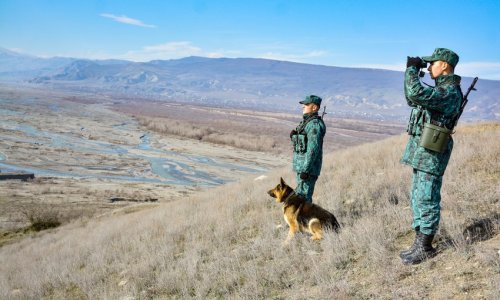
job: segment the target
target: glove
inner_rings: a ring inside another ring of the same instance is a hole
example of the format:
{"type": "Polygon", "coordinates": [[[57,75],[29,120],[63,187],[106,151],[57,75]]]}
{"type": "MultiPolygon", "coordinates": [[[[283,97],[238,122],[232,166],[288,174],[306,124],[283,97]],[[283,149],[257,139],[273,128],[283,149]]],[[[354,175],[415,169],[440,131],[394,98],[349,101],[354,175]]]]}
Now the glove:
{"type": "Polygon", "coordinates": [[[309,175],[310,174],[306,173],[302,172],[304,173],[300,173],[300,177],[303,181],[304,180],[308,179],[309,175]]]}
{"type": "Polygon", "coordinates": [[[290,134],[290,139],[292,139],[292,136],[297,134],[297,132],[295,129],[291,131],[290,134]]]}
{"type": "Polygon", "coordinates": [[[407,68],[411,66],[415,66],[418,69],[424,68],[428,65],[419,57],[409,57],[408,55],[407,60],[407,68]]]}

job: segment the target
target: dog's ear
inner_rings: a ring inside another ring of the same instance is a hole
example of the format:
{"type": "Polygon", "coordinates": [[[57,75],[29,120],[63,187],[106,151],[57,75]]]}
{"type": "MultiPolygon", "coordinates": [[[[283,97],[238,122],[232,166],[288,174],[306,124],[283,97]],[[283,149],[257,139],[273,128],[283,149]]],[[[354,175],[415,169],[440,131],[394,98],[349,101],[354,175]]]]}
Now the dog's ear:
{"type": "Polygon", "coordinates": [[[280,182],[281,186],[285,186],[286,184],[282,177],[280,177],[280,182]]]}

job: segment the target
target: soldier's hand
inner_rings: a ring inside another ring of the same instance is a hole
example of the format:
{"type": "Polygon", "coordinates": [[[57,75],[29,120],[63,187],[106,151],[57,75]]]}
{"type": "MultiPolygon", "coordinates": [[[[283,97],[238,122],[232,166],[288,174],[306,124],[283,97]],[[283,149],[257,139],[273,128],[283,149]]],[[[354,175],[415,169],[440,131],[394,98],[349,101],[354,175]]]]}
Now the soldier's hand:
{"type": "Polygon", "coordinates": [[[426,66],[426,63],[419,57],[409,57],[408,55],[407,59],[407,63],[406,67],[414,66],[418,69],[427,67],[426,66]]]}
{"type": "Polygon", "coordinates": [[[295,129],[291,131],[290,134],[290,139],[292,139],[292,136],[297,134],[297,132],[295,129]]]}
{"type": "Polygon", "coordinates": [[[305,180],[309,178],[309,174],[304,172],[302,173],[300,173],[300,178],[303,180],[305,180]]]}

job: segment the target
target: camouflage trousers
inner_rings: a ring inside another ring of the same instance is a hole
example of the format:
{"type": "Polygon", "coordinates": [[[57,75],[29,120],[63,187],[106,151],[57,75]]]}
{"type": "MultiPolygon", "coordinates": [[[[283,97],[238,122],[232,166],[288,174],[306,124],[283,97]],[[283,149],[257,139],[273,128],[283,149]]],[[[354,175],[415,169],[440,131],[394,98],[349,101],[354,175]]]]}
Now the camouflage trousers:
{"type": "Polygon", "coordinates": [[[413,222],[412,226],[415,230],[418,226],[421,232],[427,235],[434,235],[437,231],[440,219],[440,206],[441,196],[440,192],[442,184],[442,176],[435,175],[414,169],[413,170],[413,177],[411,193],[411,200],[413,216],[413,222]]]}
{"type": "Polygon", "coordinates": [[[297,173],[296,177],[297,187],[295,190],[296,193],[306,198],[306,202],[312,203],[312,197],[314,190],[315,184],[318,178],[318,176],[311,175],[310,174],[308,178],[304,180],[300,178],[300,173],[297,173]]]}

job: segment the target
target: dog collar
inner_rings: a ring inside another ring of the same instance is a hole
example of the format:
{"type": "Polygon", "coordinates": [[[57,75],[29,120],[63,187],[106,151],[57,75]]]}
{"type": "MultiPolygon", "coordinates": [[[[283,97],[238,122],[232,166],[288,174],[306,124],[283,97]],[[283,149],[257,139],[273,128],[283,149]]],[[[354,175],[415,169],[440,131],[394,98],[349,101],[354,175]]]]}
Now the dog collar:
{"type": "Polygon", "coordinates": [[[284,203],[286,204],[289,199],[290,198],[294,195],[296,194],[294,190],[292,190],[289,194],[283,201],[283,203],[284,203]]]}

